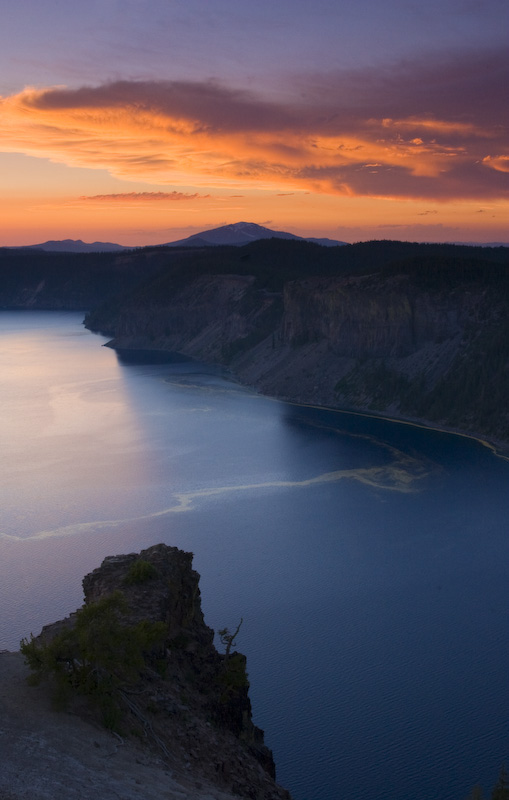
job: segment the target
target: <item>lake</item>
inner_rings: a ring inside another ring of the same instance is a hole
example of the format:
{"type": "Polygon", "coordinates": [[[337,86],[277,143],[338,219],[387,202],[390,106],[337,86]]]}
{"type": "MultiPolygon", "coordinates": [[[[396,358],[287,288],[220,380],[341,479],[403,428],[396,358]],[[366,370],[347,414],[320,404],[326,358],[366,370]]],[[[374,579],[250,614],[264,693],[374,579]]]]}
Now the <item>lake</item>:
{"type": "Polygon", "coordinates": [[[206,622],[216,630],[244,619],[237,646],[247,655],[254,717],[274,752],[280,782],[299,800],[463,800],[476,782],[491,790],[503,760],[508,759],[509,567],[509,463],[475,440],[375,418],[283,403],[260,396],[232,381],[224,371],[195,362],[148,363],[122,358],[81,325],[82,314],[63,312],[4,312],[0,312],[1,397],[0,648],[18,649],[20,639],[69,613],[82,603],[81,578],[110,554],[134,552],[161,541],[194,552],[206,622]]]}

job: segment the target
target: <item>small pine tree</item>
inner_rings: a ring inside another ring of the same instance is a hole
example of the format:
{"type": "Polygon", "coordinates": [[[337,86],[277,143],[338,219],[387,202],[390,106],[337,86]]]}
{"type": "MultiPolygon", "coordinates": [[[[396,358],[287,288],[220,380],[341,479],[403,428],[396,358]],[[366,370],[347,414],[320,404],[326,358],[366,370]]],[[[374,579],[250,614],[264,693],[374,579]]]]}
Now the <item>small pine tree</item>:
{"type": "Polygon", "coordinates": [[[234,633],[231,633],[228,628],[224,628],[218,631],[221,642],[226,648],[225,653],[225,666],[229,658],[231,649],[236,643],[235,641],[238,634],[243,621],[242,617],[234,633]]]}
{"type": "Polygon", "coordinates": [[[492,791],[491,800],[509,800],[509,776],[506,769],[505,764],[502,764],[498,780],[492,791]]]}

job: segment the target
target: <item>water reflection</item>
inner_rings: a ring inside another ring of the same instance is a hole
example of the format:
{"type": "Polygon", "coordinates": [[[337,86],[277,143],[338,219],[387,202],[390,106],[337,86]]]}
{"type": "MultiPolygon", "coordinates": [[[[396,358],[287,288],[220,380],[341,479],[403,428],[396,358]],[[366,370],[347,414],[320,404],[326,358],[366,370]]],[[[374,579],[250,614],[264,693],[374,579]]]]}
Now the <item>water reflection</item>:
{"type": "Polygon", "coordinates": [[[185,363],[192,362],[193,359],[178,353],[167,352],[159,350],[140,349],[128,350],[122,348],[114,350],[120,365],[139,365],[162,364],[185,363]]]}

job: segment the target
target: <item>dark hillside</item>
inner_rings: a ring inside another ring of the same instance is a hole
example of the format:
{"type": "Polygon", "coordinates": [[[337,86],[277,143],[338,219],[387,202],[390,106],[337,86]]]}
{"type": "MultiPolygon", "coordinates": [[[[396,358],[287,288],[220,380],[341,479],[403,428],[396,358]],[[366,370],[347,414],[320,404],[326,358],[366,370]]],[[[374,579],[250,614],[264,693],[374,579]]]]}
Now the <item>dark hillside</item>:
{"type": "MultiPolygon", "coordinates": [[[[118,253],[107,252],[99,253],[60,253],[31,250],[0,248],[0,308],[21,309],[52,309],[85,310],[95,307],[113,296],[118,296],[138,285],[170,262],[172,258],[168,253],[157,248],[149,248],[118,253]]],[[[185,259],[185,254],[177,250],[172,256],[185,259]]]]}
{"type": "Polygon", "coordinates": [[[413,274],[417,272],[419,263],[429,266],[435,259],[448,259],[448,274],[460,277],[461,263],[474,263],[507,265],[509,261],[509,248],[486,248],[451,245],[432,245],[387,241],[375,241],[330,248],[307,242],[272,238],[258,240],[244,246],[186,247],[151,247],[117,253],[51,253],[41,250],[0,248],[0,308],[37,308],[96,309],[102,302],[125,296],[135,288],[140,302],[168,300],[174,292],[199,276],[224,274],[254,276],[257,288],[273,292],[281,291],[287,282],[306,278],[370,273],[385,269],[388,275],[403,266],[413,274]],[[457,270],[454,266],[455,260],[460,265],[457,270]]]}

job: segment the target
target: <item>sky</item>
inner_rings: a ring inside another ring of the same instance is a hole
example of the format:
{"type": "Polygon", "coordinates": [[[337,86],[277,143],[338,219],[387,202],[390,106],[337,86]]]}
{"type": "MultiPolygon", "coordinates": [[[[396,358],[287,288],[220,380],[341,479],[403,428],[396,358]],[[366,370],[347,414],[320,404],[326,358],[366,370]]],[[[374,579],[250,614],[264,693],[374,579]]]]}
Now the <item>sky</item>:
{"type": "Polygon", "coordinates": [[[508,48],[509,6],[506,0],[312,0],[85,0],[0,0],[0,245],[22,245],[67,238],[116,242],[131,246],[164,243],[225,224],[247,221],[305,236],[328,237],[350,242],[372,239],[435,241],[509,242],[508,48]]]}

